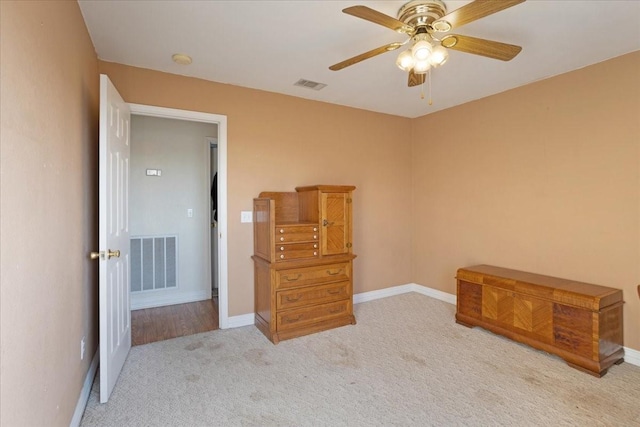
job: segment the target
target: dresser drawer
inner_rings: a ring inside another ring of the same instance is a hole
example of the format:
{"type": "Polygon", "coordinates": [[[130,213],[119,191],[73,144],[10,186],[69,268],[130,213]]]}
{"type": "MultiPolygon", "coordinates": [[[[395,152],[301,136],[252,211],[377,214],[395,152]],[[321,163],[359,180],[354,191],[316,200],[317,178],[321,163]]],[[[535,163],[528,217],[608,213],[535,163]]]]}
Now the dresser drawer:
{"type": "Polygon", "coordinates": [[[275,236],[275,240],[276,248],[278,244],[287,243],[305,242],[314,241],[318,241],[319,237],[317,232],[312,232],[310,233],[300,233],[278,234],[275,236]]]}
{"type": "Polygon", "coordinates": [[[319,227],[316,225],[280,225],[275,227],[275,244],[299,242],[307,242],[318,241],[319,237],[319,227]]]}
{"type": "Polygon", "coordinates": [[[276,306],[278,310],[299,307],[303,306],[321,304],[336,301],[350,297],[351,293],[351,285],[349,281],[316,286],[306,287],[277,292],[276,306]]]}
{"type": "Polygon", "coordinates": [[[351,314],[352,301],[349,299],[326,304],[301,308],[277,313],[276,326],[278,331],[297,328],[303,326],[351,314]]]}
{"type": "Polygon", "coordinates": [[[275,257],[277,261],[287,261],[295,259],[311,258],[318,257],[319,251],[319,243],[294,243],[292,244],[284,244],[276,245],[275,251],[276,253],[275,257]]]}
{"type": "Polygon", "coordinates": [[[296,234],[307,233],[318,233],[319,229],[318,225],[279,225],[275,227],[276,235],[296,234]]]}
{"type": "Polygon", "coordinates": [[[275,288],[279,290],[303,286],[335,282],[349,281],[351,274],[350,263],[345,262],[343,263],[337,263],[301,268],[276,271],[275,288]]]}

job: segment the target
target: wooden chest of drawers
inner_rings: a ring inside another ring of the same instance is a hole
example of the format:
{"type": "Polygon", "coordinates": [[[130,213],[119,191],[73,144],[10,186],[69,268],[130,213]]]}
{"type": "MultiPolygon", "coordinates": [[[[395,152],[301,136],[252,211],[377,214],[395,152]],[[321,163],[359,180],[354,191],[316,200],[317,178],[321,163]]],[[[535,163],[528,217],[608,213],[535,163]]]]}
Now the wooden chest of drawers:
{"type": "Polygon", "coordinates": [[[272,342],[277,343],[282,340],[349,324],[355,324],[352,301],[352,256],[345,256],[340,263],[333,259],[324,262],[314,261],[303,261],[271,264],[259,257],[253,256],[254,264],[256,325],[272,342]]]}
{"type": "Polygon", "coordinates": [[[623,347],[622,290],[486,265],[457,269],[457,303],[456,322],[470,327],[480,326],[493,332],[561,357],[570,365],[598,377],[605,374],[609,367],[623,361],[624,351],[623,347]]]}
{"type": "Polygon", "coordinates": [[[274,342],[349,324],[355,324],[353,313],[352,264],[355,257],[351,251],[351,192],[356,187],[348,186],[313,186],[296,188],[296,192],[263,192],[254,201],[254,257],[255,303],[255,324],[270,340],[274,342]]]}

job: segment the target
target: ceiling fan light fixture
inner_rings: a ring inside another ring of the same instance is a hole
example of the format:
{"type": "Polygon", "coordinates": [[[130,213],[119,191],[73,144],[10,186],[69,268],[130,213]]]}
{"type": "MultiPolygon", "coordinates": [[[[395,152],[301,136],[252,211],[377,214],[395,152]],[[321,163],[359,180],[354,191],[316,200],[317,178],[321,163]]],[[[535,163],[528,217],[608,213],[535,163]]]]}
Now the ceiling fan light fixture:
{"type": "Polygon", "coordinates": [[[431,86],[430,70],[446,63],[449,56],[448,49],[506,61],[513,59],[523,48],[519,46],[468,36],[449,34],[436,38],[433,33],[444,33],[521,3],[526,0],[471,0],[465,5],[449,13],[443,0],[410,0],[398,10],[396,18],[362,5],[353,6],[343,9],[345,13],[405,34],[410,37],[403,42],[391,43],[353,57],[329,67],[330,70],[336,71],[389,51],[398,49],[411,41],[410,47],[396,57],[396,63],[398,68],[408,73],[408,87],[423,85],[422,99],[424,99],[424,88],[428,73],[428,85],[430,95],[431,86]]]}
{"type": "Polygon", "coordinates": [[[415,61],[410,50],[405,50],[399,54],[396,61],[396,64],[401,70],[409,72],[415,65],[415,61]]]}
{"type": "Polygon", "coordinates": [[[434,67],[438,67],[444,64],[448,59],[449,55],[447,49],[440,45],[434,47],[429,59],[430,64],[434,67]]]}

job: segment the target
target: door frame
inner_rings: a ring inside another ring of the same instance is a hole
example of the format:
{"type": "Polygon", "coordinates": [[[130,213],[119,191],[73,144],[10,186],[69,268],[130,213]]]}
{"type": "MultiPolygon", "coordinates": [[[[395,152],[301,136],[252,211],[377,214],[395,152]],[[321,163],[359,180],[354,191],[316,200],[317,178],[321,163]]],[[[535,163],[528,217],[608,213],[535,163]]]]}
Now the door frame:
{"type": "Polygon", "coordinates": [[[130,110],[132,115],[150,116],[155,117],[216,124],[218,128],[218,218],[218,237],[219,241],[218,250],[218,275],[219,329],[225,329],[229,327],[228,304],[228,261],[227,252],[228,248],[227,225],[227,117],[223,115],[161,107],[129,103],[130,110]]]}
{"type": "MultiPolygon", "coordinates": [[[[216,150],[218,149],[218,136],[214,137],[205,137],[205,142],[204,142],[208,167],[206,169],[206,182],[212,183],[210,174],[212,165],[211,160],[211,153],[212,145],[216,145],[216,150]]],[[[208,228],[209,237],[208,246],[209,254],[208,258],[210,261],[208,271],[208,284],[213,284],[212,280],[213,276],[212,271],[216,271],[216,276],[218,268],[214,269],[214,266],[211,261],[212,257],[211,255],[212,245],[211,228],[208,228]]],[[[213,211],[209,209],[209,219],[208,226],[213,223],[213,211]]],[[[219,160],[218,152],[216,151],[216,173],[218,172],[219,160]]],[[[216,223],[216,234],[219,234],[219,229],[216,223]]],[[[219,284],[216,280],[218,287],[218,293],[219,291],[219,284]]],[[[219,253],[219,246],[218,249],[218,255],[219,253]]]]}

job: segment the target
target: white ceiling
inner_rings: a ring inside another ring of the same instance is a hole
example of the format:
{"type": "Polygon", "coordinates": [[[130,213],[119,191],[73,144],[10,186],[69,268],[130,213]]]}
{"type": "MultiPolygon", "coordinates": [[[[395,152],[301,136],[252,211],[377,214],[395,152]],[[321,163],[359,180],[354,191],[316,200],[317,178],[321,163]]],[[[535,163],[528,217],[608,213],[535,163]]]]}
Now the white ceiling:
{"type": "MultiPolygon", "coordinates": [[[[379,25],[342,13],[342,9],[359,3],[394,17],[405,1],[309,1],[186,1],[117,0],[99,1],[79,0],[80,7],[99,58],[103,60],[353,107],[407,117],[417,117],[615,57],[640,49],[640,1],[636,0],[554,0],[531,0],[456,29],[452,32],[523,46],[523,51],[509,63],[450,50],[449,62],[432,72],[432,105],[420,97],[421,87],[407,88],[407,76],[394,65],[398,51],[383,54],[336,72],[327,69],[330,65],[394,41],[404,41],[405,37],[379,25]],[[293,86],[299,78],[327,84],[325,88],[319,91],[293,86]],[[173,64],[171,57],[175,53],[186,53],[194,59],[190,66],[173,64]]],[[[444,1],[449,11],[457,9],[470,1],[444,1]]]]}

